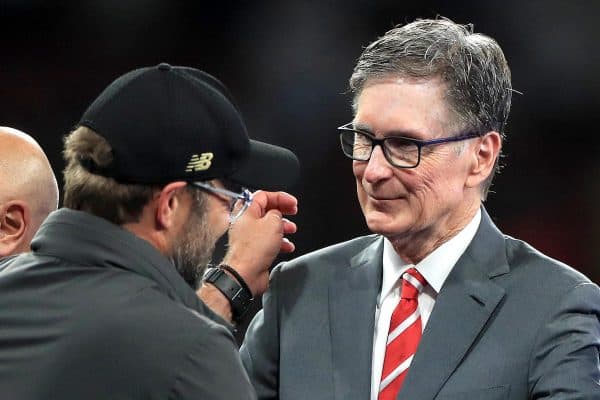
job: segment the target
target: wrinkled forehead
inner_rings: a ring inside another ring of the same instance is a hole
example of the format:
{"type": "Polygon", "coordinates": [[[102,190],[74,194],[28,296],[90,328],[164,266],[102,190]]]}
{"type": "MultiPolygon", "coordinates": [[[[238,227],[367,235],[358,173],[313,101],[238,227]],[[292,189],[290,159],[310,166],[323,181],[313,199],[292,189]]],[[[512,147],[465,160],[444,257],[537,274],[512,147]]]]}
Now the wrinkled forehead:
{"type": "Polygon", "coordinates": [[[385,135],[389,131],[399,131],[415,133],[432,134],[445,130],[453,119],[445,98],[446,86],[438,79],[412,79],[393,77],[383,79],[371,80],[364,86],[355,102],[354,119],[355,126],[369,127],[369,131],[385,135]]]}
{"type": "Polygon", "coordinates": [[[394,83],[400,85],[409,85],[436,88],[441,98],[445,100],[447,97],[449,86],[445,80],[440,75],[436,75],[424,77],[417,77],[396,73],[387,73],[380,75],[374,75],[366,79],[360,90],[354,93],[353,104],[353,110],[355,113],[358,106],[358,101],[365,89],[375,86],[390,83],[394,83]]]}
{"type": "Polygon", "coordinates": [[[460,116],[452,105],[448,84],[438,75],[427,77],[417,77],[387,74],[389,75],[368,78],[359,92],[355,94],[352,105],[355,120],[360,119],[365,113],[374,115],[377,120],[381,120],[387,116],[394,117],[394,113],[401,111],[407,116],[411,115],[415,118],[424,118],[439,123],[440,129],[451,130],[459,127],[460,116]]]}

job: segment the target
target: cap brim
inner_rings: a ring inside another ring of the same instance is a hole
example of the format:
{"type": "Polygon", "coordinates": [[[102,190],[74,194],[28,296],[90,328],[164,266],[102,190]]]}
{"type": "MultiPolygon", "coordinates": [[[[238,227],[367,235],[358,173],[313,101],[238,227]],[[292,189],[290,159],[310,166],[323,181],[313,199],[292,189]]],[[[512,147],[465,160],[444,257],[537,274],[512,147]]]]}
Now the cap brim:
{"type": "Polygon", "coordinates": [[[299,161],[295,154],[289,149],[250,139],[250,151],[245,163],[229,178],[236,182],[254,190],[260,189],[270,191],[278,191],[287,190],[296,183],[299,176],[300,166],[299,161]]]}

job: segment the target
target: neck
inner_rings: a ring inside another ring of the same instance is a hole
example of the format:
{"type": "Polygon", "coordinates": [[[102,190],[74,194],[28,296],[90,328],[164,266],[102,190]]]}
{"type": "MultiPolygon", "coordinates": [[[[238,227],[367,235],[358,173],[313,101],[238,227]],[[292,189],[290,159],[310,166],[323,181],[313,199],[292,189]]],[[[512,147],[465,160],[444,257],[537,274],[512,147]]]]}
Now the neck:
{"type": "Polygon", "coordinates": [[[442,245],[451,239],[455,236],[468,225],[476,214],[480,206],[480,202],[474,202],[459,212],[444,217],[433,225],[419,231],[406,233],[406,234],[388,237],[398,255],[407,263],[414,265],[418,263],[442,245]]]}
{"type": "Polygon", "coordinates": [[[140,238],[150,243],[154,247],[162,254],[168,257],[170,257],[169,247],[165,236],[160,233],[162,232],[150,229],[143,223],[126,223],[122,225],[122,228],[127,230],[135,235],[140,238]]]}

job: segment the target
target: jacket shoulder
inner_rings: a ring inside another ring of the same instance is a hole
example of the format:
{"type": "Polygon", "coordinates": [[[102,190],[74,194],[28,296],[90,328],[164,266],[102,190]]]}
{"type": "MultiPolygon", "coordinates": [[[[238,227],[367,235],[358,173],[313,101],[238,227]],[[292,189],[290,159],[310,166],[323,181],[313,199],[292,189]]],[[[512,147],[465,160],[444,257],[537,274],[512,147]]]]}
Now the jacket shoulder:
{"type": "Polygon", "coordinates": [[[364,250],[371,246],[377,246],[384,238],[379,235],[374,234],[357,237],[350,240],[334,244],[305,254],[289,261],[281,263],[278,267],[283,271],[299,268],[322,268],[326,265],[338,265],[341,260],[349,260],[364,250]]]}
{"type": "Polygon", "coordinates": [[[506,257],[512,272],[532,273],[539,277],[539,281],[560,285],[559,287],[566,288],[576,286],[583,283],[592,283],[590,279],[586,276],[572,267],[543,253],[524,241],[505,235],[506,251],[506,257]]]}

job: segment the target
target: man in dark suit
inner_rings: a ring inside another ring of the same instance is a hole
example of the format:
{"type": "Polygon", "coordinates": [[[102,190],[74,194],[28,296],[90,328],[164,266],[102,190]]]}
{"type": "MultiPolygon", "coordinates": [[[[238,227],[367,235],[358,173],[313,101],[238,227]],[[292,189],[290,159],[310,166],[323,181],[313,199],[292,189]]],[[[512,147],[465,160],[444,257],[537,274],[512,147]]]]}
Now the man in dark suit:
{"type": "Polygon", "coordinates": [[[261,399],[532,399],[600,399],[600,289],[577,271],[540,253],[527,244],[500,233],[482,206],[497,167],[512,96],[510,72],[500,46],[492,39],[445,19],[420,20],[391,30],[363,50],[349,83],[354,94],[354,121],[339,128],[343,152],[352,159],[358,197],[367,225],[374,234],[314,252],[274,268],[269,289],[263,300],[264,307],[250,325],[240,354],[261,399]]]}

